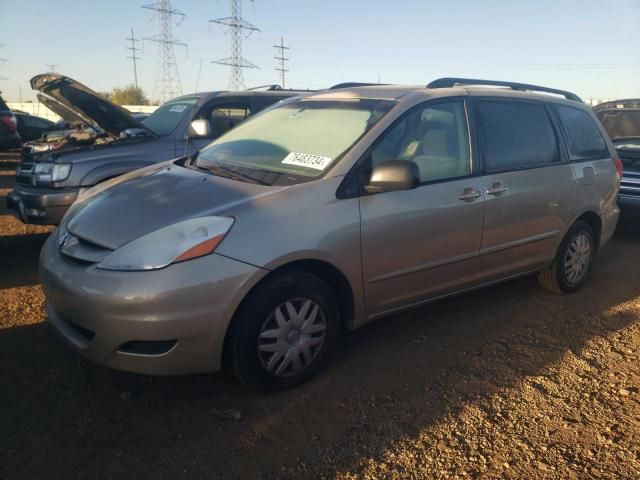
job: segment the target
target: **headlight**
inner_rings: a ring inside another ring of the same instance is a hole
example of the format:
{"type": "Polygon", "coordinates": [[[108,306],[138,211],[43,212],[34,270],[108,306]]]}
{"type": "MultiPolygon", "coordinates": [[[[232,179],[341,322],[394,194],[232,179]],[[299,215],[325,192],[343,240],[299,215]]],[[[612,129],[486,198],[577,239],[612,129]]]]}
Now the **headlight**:
{"type": "Polygon", "coordinates": [[[53,144],[47,143],[43,144],[37,144],[33,145],[30,147],[32,152],[37,153],[49,151],[53,149],[53,144]]]}
{"type": "Polygon", "coordinates": [[[48,183],[62,181],[68,178],[71,170],[72,164],[39,163],[37,162],[34,172],[36,176],[36,180],[39,182],[46,182],[48,183]]]}
{"type": "Polygon", "coordinates": [[[233,218],[209,216],[187,220],[158,230],[143,236],[124,245],[107,256],[97,267],[108,270],[151,270],[163,268],[171,264],[188,260],[212,253],[224,238],[234,222],[233,218]]]}

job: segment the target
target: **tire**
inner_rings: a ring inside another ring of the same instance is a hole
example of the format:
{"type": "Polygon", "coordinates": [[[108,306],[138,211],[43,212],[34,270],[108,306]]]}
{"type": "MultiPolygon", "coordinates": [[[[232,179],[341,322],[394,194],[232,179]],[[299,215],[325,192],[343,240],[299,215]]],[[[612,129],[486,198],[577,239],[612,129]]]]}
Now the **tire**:
{"type": "Polygon", "coordinates": [[[577,221],[571,228],[562,241],[552,265],[547,269],[539,273],[538,280],[542,287],[552,292],[560,294],[572,293],[578,290],[584,283],[589,275],[597,247],[594,232],[590,225],[582,221],[577,221]],[[573,265],[579,265],[575,270],[568,264],[573,257],[573,265]],[[588,253],[584,253],[584,248],[588,248],[588,253]]]}
{"type": "Polygon", "coordinates": [[[233,319],[225,345],[225,366],[242,384],[261,390],[282,390],[301,384],[316,374],[335,348],[340,332],[340,314],[336,300],[329,286],[317,276],[302,271],[289,271],[268,279],[246,297],[233,319]]]}

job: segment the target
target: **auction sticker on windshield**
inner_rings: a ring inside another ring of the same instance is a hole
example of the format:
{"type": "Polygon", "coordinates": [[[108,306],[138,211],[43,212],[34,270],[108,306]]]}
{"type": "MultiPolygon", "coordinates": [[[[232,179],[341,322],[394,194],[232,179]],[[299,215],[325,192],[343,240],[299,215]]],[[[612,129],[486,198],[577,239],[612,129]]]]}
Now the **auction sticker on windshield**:
{"type": "Polygon", "coordinates": [[[309,154],[290,152],[282,162],[284,164],[300,166],[320,170],[324,170],[331,162],[333,158],[313,154],[309,154]]]}
{"type": "Polygon", "coordinates": [[[182,105],[178,104],[180,105],[175,105],[171,107],[169,111],[174,112],[183,112],[187,107],[187,105],[182,105]]]}

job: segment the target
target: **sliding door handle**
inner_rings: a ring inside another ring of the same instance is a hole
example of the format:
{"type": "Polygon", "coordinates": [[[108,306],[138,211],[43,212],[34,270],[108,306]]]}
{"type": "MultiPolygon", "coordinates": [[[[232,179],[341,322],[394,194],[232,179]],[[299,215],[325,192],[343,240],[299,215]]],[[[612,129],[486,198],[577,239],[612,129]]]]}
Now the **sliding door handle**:
{"type": "Polygon", "coordinates": [[[493,195],[497,196],[507,191],[507,187],[500,183],[494,183],[491,188],[486,190],[486,194],[489,195],[493,195]]]}

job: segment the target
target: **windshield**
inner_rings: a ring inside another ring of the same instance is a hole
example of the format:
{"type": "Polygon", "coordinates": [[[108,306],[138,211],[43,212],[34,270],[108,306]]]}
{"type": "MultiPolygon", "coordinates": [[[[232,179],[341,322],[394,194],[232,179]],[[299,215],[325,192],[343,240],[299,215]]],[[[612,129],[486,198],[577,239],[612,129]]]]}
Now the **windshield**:
{"type": "Polygon", "coordinates": [[[195,162],[196,167],[209,170],[214,173],[219,172],[221,168],[243,176],[247,179],[269,184],[292,184],[310,180],[321,175],[336,161],[394,105],[391,101],[364,99],[332,100],[299,99],[264,112],[245,122],[216,140],[201,151],[195,162]]]}
{"type": "Polygon", "coordinates": [[[141,122],[158,135],[166,135],[172,132],[180,122],[189,112],[192,108],[200,99],[199,97],[184,97],[168,101],[160,106],[148,117],[141,122]]]}

